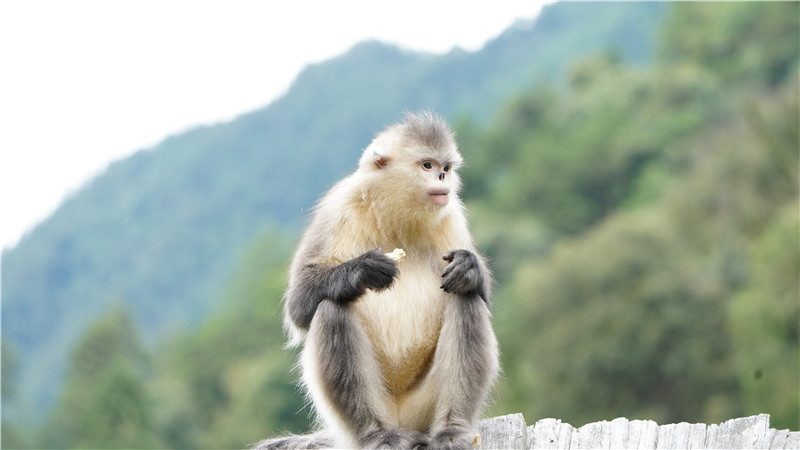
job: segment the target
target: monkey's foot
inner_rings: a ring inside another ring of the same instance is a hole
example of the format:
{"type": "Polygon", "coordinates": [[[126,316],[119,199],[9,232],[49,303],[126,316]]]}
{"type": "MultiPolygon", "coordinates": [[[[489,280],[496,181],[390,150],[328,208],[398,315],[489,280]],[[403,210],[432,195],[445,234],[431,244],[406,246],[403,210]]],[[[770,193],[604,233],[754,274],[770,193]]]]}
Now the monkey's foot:
{"type": "Polygon", "coordinates": [[[444,450],[467,449],[471,449],[475,440],[475,433],[462,427],[456,426],[450,426],[439,430],[434,433],[428,445],[429,450],[444,450]]]}
{"type": "Polygon", "coordinates": [[[428,444],[429,439],[426,435],[417,431],[413,430],[397,428],[389,429],[376,429],[365,434],[362,440],[364,447],[370,449],[404,449],[425,448],[428,444]]]}

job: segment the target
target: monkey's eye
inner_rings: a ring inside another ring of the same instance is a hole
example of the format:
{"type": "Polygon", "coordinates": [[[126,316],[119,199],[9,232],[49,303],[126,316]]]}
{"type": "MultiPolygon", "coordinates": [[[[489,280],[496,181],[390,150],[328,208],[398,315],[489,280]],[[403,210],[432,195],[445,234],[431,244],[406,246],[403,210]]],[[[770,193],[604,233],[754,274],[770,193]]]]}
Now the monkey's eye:
{"type": "Polygon", "coordinates": [[[423,168],[427,170],[431,170],[432,168],[432,164],[430,161],[426,161],[422,163],[423,168]]]}
{"type": "Polygon", "coordinates": [[[446,164],[443,168],[443,172],[449,172],[451,168],[451,166],[450,164],[446,164]]]}

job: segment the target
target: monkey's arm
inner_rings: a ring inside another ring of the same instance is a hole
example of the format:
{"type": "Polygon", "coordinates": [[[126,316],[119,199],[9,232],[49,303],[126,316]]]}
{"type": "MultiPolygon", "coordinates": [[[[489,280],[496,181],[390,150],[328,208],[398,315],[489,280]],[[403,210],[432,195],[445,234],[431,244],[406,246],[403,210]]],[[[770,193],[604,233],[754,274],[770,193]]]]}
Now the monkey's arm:
{"type": "Polygon", "coordinates": [[[320,302],[329,300],[338,305],[345,305],[363,295],[366,289],[381,290],[390,286],[397,273],[397,268],[394,262],[379,249],[375,249],[338,265],[311,262],[302,266],[286,293],[286,307],[291,320],[300,330],[307,330],[320,302]]]}
{"type": "Polygon", "coordinates": [[[482,259],[470,250],[455,250],[444,255],[443,260],[450,262],[442,274],[443,281],[440,287],[447,292],[463,296],[479,295],[488,305],[490,301],[490,275],[482,259]]]}

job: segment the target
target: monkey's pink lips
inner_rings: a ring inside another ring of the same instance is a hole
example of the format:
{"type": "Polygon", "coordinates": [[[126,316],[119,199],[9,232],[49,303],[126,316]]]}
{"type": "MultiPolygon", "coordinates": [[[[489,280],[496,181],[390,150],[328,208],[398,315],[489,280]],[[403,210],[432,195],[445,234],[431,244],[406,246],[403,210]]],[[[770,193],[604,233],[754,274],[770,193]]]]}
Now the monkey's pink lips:
{"type": "Polygon", "coordinates": [[[449,198],[450,188],[435,188],[428,191],[428,197],[432,203],[441,206],[445,206],[449,202],[449,198]]]}

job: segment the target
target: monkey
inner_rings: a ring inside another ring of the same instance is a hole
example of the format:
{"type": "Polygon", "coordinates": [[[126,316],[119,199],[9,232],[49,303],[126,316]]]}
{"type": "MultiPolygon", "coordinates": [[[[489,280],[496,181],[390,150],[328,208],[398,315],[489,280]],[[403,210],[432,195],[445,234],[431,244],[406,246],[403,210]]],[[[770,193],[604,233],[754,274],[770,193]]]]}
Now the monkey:
{"type": "Polygon", "coordinates": [[[434,112],[407,113],[403,119],[378,133],[363,151],[356,171],[335,184],[316,204],[290,265],[288,286],[283,299],[284,323],[289,335],[289,348],[303,344],[299,362],[304,386],[324,430],[315,434],[260,441],[255,448],[471,448],[477,432],[477,422],[499,370],[498,344],[491,325],[491,276],[485,260],[477,251],[466,221],[464,206],[458,195],[462,185],[457,171],[463,164],[452,129],[434,112]],[[403,248],[406,258],[396,263],[382,249],[403,248]]]}

